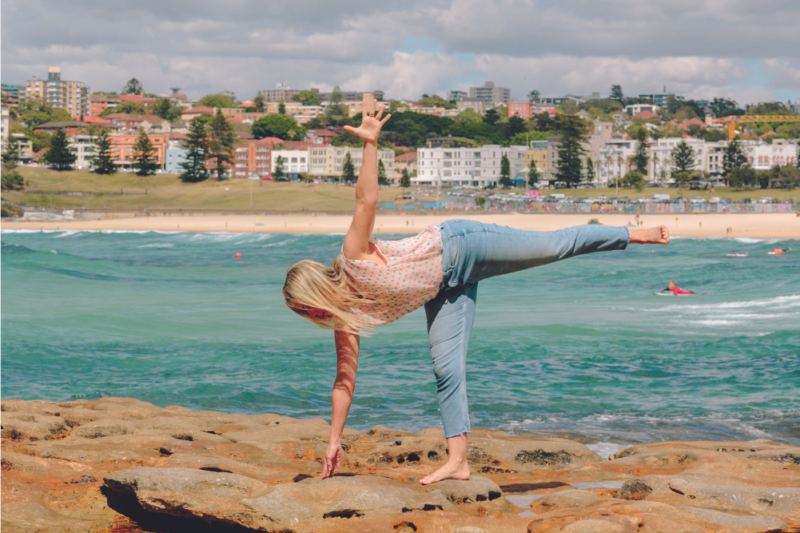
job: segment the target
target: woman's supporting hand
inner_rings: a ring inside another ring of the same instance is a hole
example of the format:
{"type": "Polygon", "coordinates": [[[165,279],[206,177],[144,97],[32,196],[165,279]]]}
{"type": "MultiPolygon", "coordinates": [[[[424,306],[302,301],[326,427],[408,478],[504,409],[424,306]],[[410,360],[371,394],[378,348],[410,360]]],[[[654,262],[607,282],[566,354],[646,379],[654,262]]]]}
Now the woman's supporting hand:
{"type": "Polygon", "coordinates": [[[389,113],[381,119],[385,108],[385,104],[383,104],[377,114],[363,106],[362,109],[362,124],[357,128],[348,125],[344,126],[344,129],[358,136],[365,144],[370,143],[376,143],[382,127],[391,116],[389,113]]]}
{"type": "Polygon", "coordinates": [[[324,467],[322,475],[322,479],[333,476],[340,465],[342,450],[340,443],[329,442],[324,459],[324,467]]]}

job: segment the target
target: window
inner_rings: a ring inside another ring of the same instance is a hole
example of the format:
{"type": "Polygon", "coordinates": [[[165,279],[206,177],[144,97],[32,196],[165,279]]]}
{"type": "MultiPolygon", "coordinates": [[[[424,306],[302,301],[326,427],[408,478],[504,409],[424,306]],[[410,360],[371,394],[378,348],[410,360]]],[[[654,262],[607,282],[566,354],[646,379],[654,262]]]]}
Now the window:
{"type": "Polygon", "coordinates": [[[445,159],[451,159],[452,157],[452,152],[444,152],[443,156],[444,156],[445,159]]]}
{"type": "Polygon", "coordinates": [[[450,161],[444,161],[443,164],[444,167],[450,167],[452,166],[452,162],[450,161]]]}

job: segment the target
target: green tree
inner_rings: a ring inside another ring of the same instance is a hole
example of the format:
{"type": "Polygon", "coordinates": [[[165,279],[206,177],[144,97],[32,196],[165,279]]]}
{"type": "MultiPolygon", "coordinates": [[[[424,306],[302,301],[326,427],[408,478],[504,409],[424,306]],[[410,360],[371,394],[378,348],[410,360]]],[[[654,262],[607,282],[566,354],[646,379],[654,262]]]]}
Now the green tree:
{"type": "Polygon", "coordinates": [[[609,99],[614,100],[618,102],[623,103],[624,99],[624,95],[622,90],[621,85],[612,85],[610,92],[609,99]]]}
{"type": "Polygon", "coordinates": [[[235,103],[234,98],[226,94],[218,93],[216,94],[206,95],[197,102],[197,107],[201,106],[213,108],[231,108],[235,107],[235,103]]]}
{"type": "Polygon", "coordinates": [[[585,161],[585,171],[584,178],[587,183],[593,183],[595,179],[595,171],[594,164],[591,157],[587,157],[585,161]]]}
{"type": "Polygon", "coordinates": [[[143,92],[143,86],[141,82],[135,78],[131,78],[126,84],[120,94],[139,94],[143,92]]]}
{"type": "Polygon", "coordinates": [[[672,166],[672,176],[674,180],[677,174],[690,172],[694,168],[695,164],[695,155],[694,150],[684,141],[680,141],[671,152],[672,166]]]}
{"type": "Polygon", "coordinates": [[[168,98],[158,98],[152,107],[152,113],[161,118],[171,122],[179,120],[182,114],[183,109],[168,98]]]}
{"type": "Polygon", "coordinates": [[[385,167],[382,159],[379,159],[378,162],[378,174],[377,172],[379,186],[389,186],[390,183],[386,175],[385,167]]]}
{"type": "Polygon", "coordinates": [[[285,103],[283,102],[279,102],[278,110],[278,114],[283,115],[285,115],[286,114],[286,110],[285,103]]]}
{"type": "Polygon", "coordinates": [[[748,188],[757,184],[758,180],[757,173],[749,164],[746,164],[732,169],[726,178],[729,182],[731,186],[738,188],[748,188]]]}
{"type": "Polygon", "coordinates": [[[292,117],[287,115],[274,114],[268,115],[257,120],[253,124],[251,128],[252,134],[257,140],[266,137],[277,137],[284,140],[301,139],[305,136],[305,131],[292,117]]]}
{"type": "Polygon", "coordinates": [[[209,152],[208,157],[216,160],[214,171],[219,179],[224,179],[226,176],[226,167],[229,165],[232,158],[232,148],[237,139],[237,137],[231,125],[222,114],[220,109],[210,122],[208,127],[209,137],[209,152]]]}
{"type": "Polygon", "coordinates": [[[342,104],[344,98],[341,89],[337,86],[335,86],[331,94],[328,105],[325,111],[325,115],[328,120],[331,120],[335,118],[348,117],[348,110],[346,106],[342,104]]]}
{"type": "Polygon", "coordinates": [[[541,95],[540,91],[533,89],[527,94],[530,103],[538,103],[541,95]]]}
{"type": "Polygon", "coordinates": [[[434,94],[434,95],[421,98],[418,101],[418,103],[425,107],[440,107],[446,109],[452,109],[457,107],[438,95],[434,94]]]}
{"type": "Polygon", "coordinates": [[[156,155],[156,149],[144,130],[140,129],[139,136],[134,146],[134,161],[132,166],[136,171],[136,175],[144,177],[155,174],[156,170],[160,167],[156,155]]]}
{"type": "Polygon", "coordinates": [[[737,102],[730,99],[715,97],[709,104],[709,109],[714,116],[718,118],[735,115],[743,115],[745,110],[739,109],[737,102]]]}
{"type": "Polygon", "coordinates": [[[299,102],[303,105],[312,106],[317,106],[321,105],[322,101],[321,97],[316,93],[312,91],[308,90],[303,90],[298,93],[292,96],[293,101],[299,102]]]}
{"type": "Polygon", "coordinates": [[[203,181],[209,177],[209,173],[206,167],[206,161],[208,153],[208,137],[205,123],[197,118],[190,121],[186,140],[183,145],[187,150],[184,163],[179,163],[183,171],[180,176],[181,181],[192,183],[203,181]]]}
{"type": "Polygon", "coordinates": [[[20,153],[19,148],[19,144],[16,136],[12,135],[9,135],[3,148],[2,155],[2,167],[4,171],[14,171],[16,168],[20,153]]]}
{"type": "Polygon", "coordinates": [[[44,155],[44,162],[48,165],[59,171],[72,170],[74,164],[77,159],[77,156],[70,146],[65,132],[63,128],[58,128],[56,132],[52,136],[50,149],[44,155]]]}
{"type": "Polygon", "coordinates": [[[283,178],[285,175],[284,169],[284,165],[285,159],[280,155],[278,155],[275,161],[275,169],[273,172],[273,177],[277,179],[278,178],[283,178]]]}
{"type": "Polygon", "coordinates": [[[342,168],[342,179],[347,182],[355,182],[357,179],[355,173],[355,169],[351,157],[349,150],[345,155],[344,162],[342,168]]]}
{"type": "Polygon", "coordinates": [[[487,124],[493,126],[501,119],[497,111],[493,108],[486,111],[483,120],[487,124]]]}
{"type": "Polygon", "coordinates": [[[254,97],[253,101],[257,112],[264,112],[265,108],[265,100],[261,92],[260,92],[254,97]]]}
{"type": "Polygon", "coordinates": [[[564,100],[558,107],[563,113],[570,114],[576,114],[579,110],[577,104],[570,100],[564,100]]]}
{"type": "Polygon", "coordinates": [[[644,128],[640,128],[636,133],[637,146],[633,158],[633,165],[639,174],[647,175],[648,169],[649,158],[647,140],[647,133],[644,128]]]}
{"type": "Polygon", "coordinates": [[[538,171],[534,162],[532,160],[528,172],[528,183],[529,187],[533,188],[539,180],[540,178],[538,171]]]}
{"type": "Polygon", "coordinates": [[[105,175],[115,174],[117,170],[112,153],[111,143],[107,132],[103,132],[94,139],[94,155],[91,159],[90,166],[92,171],[98,174],[105,175]]]}
{"type": "Polygon", "coordinates": [[[144,104],[139,102],[124,101],[115,107],[106,108],[99,116],[102,117],[117,113],[126,114],[146,114],[146,109],[144,104]]]}
{"type": "Polygon", "coordinates": [[[646,184],[646,182],[643,174],[639,172],[634,170],[629,172],[623,177],[622,182],[623,183],[630,186],[634,188],[639,192],[643,190],[646,184]]]}
{"type": "Polygon", "coordinates": [[[582,157],[585,152],[582,143],[586,142],[587,132],[586,123],[576,115],[561,115],[557,120],[558,135],[560,139],[558,151],[558,161],[556,165],[555,179],[564,183],[569,186],[577,186],[581,179],[582,171],[582,157]]]}
{"type": "Polygon", "coordinates": [[[727,177],[734,169],[739,168],[747,164],[748,160],[740,144],[734,139],[726,147],[723,155],[722,170],[723,176],[727,177]]]}
{"type": "Polygon", "coordinates": [[[498,183],[501,187],[506,188],[510,188],[513,184],[511,177],[510,162],[507,154],[503,154],[501,159],[500,176],[498,183]]]}
{"type": "Polygon", "coordinates": [[[511,116],[505,126],[505,133],[508,138],[512,138],[518,134],[523,134],[527,132],[527,128],[524,119],[518,116],[511,116]]]}
{"type": "MultiPolygon", "coordinates": [[[[2,173],[2,190],[7,190],[11,191],[24,189],[24,178],[15,170],[6,170],[4,169],[2,173]]],[[[3,208],[5,209],[5,205],[3,208]]]]}
{"type": "Polygon", "coordinates": [[[797,168],[791,165],[784,165],[780,170],[777,176],[781,187],[788,189],[792,189],[796,187],[800,184],[800,169],[797,168]]]}
{"type": "Polygon", "coordinates": [[[401,172],[401,176],[399,182],[399,186],[403,188],[410,188],[411,186],[411,182],[409,174],[407,168],[403,168],[401,172]]]}

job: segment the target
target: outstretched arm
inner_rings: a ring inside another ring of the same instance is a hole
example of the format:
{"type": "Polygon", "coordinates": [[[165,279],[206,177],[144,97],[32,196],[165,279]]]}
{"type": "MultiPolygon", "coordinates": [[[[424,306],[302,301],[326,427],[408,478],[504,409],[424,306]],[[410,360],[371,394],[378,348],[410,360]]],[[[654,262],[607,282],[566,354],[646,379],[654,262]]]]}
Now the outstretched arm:
{"type": "Polygon", "coordinates": [[[668,229],[666,225],[646,229],[633,229],[629,230],[629,234],[630,238],[629,242],[633,244],[660,244],[667,245],[670,240],[668,229]]]}
{"type": "Polygon", "coordinates": [[[349,259],[364,259],[370,255],[369,243],[375,220],[375,210],[378,198],[377,163],[377,140],[382,126],[392,115],[387,115],[381,119],[385,106],[382,106],[379,112],[375,114],[372,95],[364,95],[362,110],[362,122],[359,128],[345,126],[346,130],[352,132],[362,140],[364,145],[362,163],[356,187],[356,206],[354,216],[343,244],[343,254],[349,259]]]}
{"type": "Polygon", "coordinates": [[[360,345],[360,336],[340,331],[335,331],[335,338],[337,361],[337,373],[332,393],[332,416],[330,436],[324,460],[324,465],[322,479],[332,476],[339,466],[341,458],[341,436],[343,432],[354,392],[360,345]]]}

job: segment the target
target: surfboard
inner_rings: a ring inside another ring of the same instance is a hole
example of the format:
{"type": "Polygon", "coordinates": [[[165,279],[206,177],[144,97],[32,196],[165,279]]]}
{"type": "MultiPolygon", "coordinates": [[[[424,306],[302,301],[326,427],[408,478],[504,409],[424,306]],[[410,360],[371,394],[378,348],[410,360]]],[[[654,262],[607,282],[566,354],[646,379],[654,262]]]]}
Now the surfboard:
{"type": "Polygon", "coordinates": [[[733,254],[726,254],[726,257],[748,257],[749,253],[740,254],[736,253],[731,253],[733,254]]]}
{"type": "Polygon", "coordinates": [[[694,293],[690,294],[684,294],[676,295],[671,292],[663,292],[659,291],[654,293],[655,295],[660,296],[667,296],[671,297],[678,296],[689,296],[694,295],[694,293]]]}

